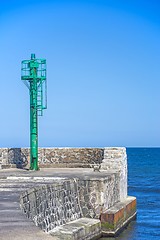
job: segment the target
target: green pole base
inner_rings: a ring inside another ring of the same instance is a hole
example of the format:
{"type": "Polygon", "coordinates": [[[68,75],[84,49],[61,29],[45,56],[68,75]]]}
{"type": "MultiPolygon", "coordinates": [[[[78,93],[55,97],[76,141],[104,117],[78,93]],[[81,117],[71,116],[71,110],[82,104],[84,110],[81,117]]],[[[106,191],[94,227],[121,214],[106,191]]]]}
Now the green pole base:
{"type": "Polygon", "coordinates": [[[35,158],[34,160],[34,157],[30,163],[30,170],[38,171],[39,170],[38,163],[37,159],[35,158]]]}
{"type": "Polygon", "coordinates": [[[39,171],[41,169],[39,167],[33,168],[35,167],[30,167],[29,171],[30,170],[35,171],[39,171]]]}

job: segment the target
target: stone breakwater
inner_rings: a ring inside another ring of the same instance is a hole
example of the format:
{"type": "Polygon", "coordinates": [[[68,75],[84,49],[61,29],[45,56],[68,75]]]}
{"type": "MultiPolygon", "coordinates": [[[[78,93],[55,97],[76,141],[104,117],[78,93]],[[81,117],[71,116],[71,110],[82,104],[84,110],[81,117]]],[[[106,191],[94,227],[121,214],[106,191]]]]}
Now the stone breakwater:
{"type": "MultiPolygon", "coordinates": [[[[51,183],[45,183],[27,190],[21,194],[20,199],[21,208],[28,218],[32,219],[36,225],[46,232],[61,239],[71,239],[76,240],[81,239],[96,239],[101,235],[114,236],[136,216],[136,198],[127,196],[127,157],[125,148],[39,148],[39,163],[40,167],[48,167],[52,169],[54,176],[61,177],[51,183]],[[97,165],[101,168],[95,171],[91,168],[97,165]],[[67,167],[72,167],[68,172],[67,167]],[[82,167],[76,171],[77,167],[82,167]],[[56,167],[59,167],[58,173],[56,167]],[[85,167],[89,167],[87,171],[85,167]]],[[[0,162],[1,168],[16,167],[27,167],[29,160],[29,149],[19,149],[0,149],[0,162]]]]}
{"type": "MultiPolygon", "coordinates": [[[[114,161],[115,157],[116,159],[120,158],[124,159],[124,156],[126,156],[126,152],[125,148],[38,148],[38,160],[40,167],[52,167],[50,168],[69,167],[67,168],[74,167],[72,168],[79,167],[89,168],[96,164],[102,164],[103,162],[103,167],[108,169],[112,168],[112,163],[117,169],[117,167],[114,161]]],[[[17,167],[29,167],[30,155],[30,148],[0,148],[0,167],[4,168],[17,167]]],[[[123,163],[126,167],[126,159],[123,163]]]]}
{"type": "Polygon", "coordinates": [[[34,221],[36,225],[40,227],[44,231],[49,233],[54,236],[57,236],[61,239],[92,239],[101,235],[114,236],[127,224],[136,216],[136,198],[127,196],[127,157],[125,148],[117,148],[91,149],[68,149],[49,149],[53,153],[63,151],[63,160],[69,151],[75,154],[71,161],[75,163],[77,161],[76,157],[80,152],[86,156],[83,163],[92,165],[97,164],[101,165],[100,172],[92,172],[95,174],[86,176],[81,174],[73,178],[68,176],[64,179],[62,179],[55,183],[38,187],[26,191],[20,196],[21,207],[26,215],[34,221]],[[81,223],[91,224],[89,219],[96,219],[97,222],[92,224],[96,227],[89,231],[83,229],[83,234],[77,226],[84,225],[81,223]],[[77,227],[76,235],[72,234],[72,238],[65,238],[64,232],[69,234],[75,232],[77,227]]]}

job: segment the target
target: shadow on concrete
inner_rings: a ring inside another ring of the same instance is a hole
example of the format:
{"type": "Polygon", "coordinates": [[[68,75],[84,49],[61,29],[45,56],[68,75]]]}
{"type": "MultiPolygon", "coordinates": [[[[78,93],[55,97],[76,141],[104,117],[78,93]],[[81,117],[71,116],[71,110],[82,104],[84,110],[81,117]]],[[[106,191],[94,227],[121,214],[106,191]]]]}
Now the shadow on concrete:
{"type": "Polygon", "coordinates": [[[22,169],[26,167],[28,163],[28,156],[27,152],[22,151],[21,148],[10,148],[8,151],[8,160],[10,164],[15,164],[17,168],[18,168],[22,169]]]}

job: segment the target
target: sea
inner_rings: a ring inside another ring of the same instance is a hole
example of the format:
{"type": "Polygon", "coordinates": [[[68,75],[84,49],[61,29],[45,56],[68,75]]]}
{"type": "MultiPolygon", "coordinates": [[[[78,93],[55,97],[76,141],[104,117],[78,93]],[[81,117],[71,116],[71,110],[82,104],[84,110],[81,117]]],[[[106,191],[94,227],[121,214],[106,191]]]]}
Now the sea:
{"type": "Polygon", "coordinates": [[[131,222],[127,228],[116,238],[102,238],[99,240],[160,240],[160,148],[127,148],[128,164],[128,195],[137,197],[137,219],[131,222]]]}

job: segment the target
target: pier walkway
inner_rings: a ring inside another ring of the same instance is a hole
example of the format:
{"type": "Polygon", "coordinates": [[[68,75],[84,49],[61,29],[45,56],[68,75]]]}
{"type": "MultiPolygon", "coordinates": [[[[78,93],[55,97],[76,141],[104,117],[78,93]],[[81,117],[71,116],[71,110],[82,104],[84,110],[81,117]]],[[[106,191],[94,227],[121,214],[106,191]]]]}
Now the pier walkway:
{"type": "Polygon", "coordinates": [[[52,183],[58,178],[77,177],[77,175],[84,177],[87,176],[97,176],[98,174],[100,178],[103,174],[96,173],[91,169],[63,169],[43,169],[39,171],[29,171],[21,169],[0,169],[0,240],[44,240],[56,240],[57,238],[43,232],[40,228],[36,227],[34,223],[29,219],[27,219],[25,215],[20,208],[19,202],[19,198],[20,194],[27,189],[41,184],[48,183],[52,183]]]}

